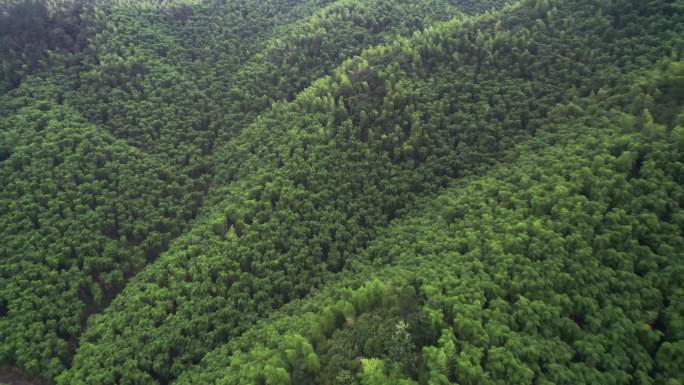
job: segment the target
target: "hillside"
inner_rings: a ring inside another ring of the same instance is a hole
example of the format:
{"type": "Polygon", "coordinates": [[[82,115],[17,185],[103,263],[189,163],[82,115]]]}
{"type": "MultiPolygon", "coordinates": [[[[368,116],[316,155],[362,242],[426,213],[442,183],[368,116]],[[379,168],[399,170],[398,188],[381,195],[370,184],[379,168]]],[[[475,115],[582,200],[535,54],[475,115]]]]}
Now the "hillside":
{"type": "Polygon", "coordinates": [[[564,1],[367,0],[169,1],[156,2],[0,0],[0,93],[0,366],[29,380],[60,384],[678,384],[684,380],[683,283],[682,154],[684,147],[684,6],[678,1],[564,1]]]}
{"type": "Polygon", "coordinates": [[[678,128],[669,135],[655,134],[623,112],[604,112],[616,104],[594,96],[573,108],[583,112],[568,120],[565,104],[554,111],[550,130],[507,153],[507,162],[479,176],[467,177],[417,206],[406,218],[392,224],[355,259],[355,267],[321,293],[288,306],[203,358],[199,366],[185,373],[177,383],[273,383],[382,384],[411,383],[518,384],[541,383],[675,383],[681,376],[681,284],[678,277],[684,266],[681,232],[682,210],[676,202],[681,196],[682,128],[678,128]]]}

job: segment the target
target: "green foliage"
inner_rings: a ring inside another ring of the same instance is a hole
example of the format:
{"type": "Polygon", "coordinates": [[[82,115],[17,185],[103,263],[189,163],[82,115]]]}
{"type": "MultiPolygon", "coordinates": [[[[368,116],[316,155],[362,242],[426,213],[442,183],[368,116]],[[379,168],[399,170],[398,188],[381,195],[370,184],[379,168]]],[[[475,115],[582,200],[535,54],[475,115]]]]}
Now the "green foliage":
{"type": "MultiPolygon", "coordinates": [[[[182,346],[182,355],[174,361],[180,371],[208,348],[243,332],[248,323],[309,292],[347,264],[348,257],[362,251],[374,235],[373,229],[382,227],[416,194],[429,192],[421,186],[439,186],[440,177],[471,173],[512,141],[516,132],[495,114],[484,100],[509,91],[501,81],[491,84],[480,79],[508,79],[511,92],[522,92],[526,105],[510,107],[518,113],[521,132],[536,131],[555,119],[564,119],[582,113],[581,106],[545,111],[553,100],[562,100],[566,95],[549,93],[568,76],[576,79],[583,70],[572,63],[563,74],[530,61],[522,71],[501,72],[510,67],[510,44],[504,44],[485,61],[440,62],[440,57],[471,57],[486,40],[484,32],[469,38],[464,28],[499,28],[485,18],[473,26],[451,23],[389,46],[370,50],[362,57],[347,62],[332,76],[315,83],[290,104],[279,104],[217,152],[225,158],[217,175],[227,186],[211,194],[211,205],[223,211],[208,217],[204,225],[196,226],[180,247],[141,274],[102,317],[96,317],[84,340],[88,342],[76,358],[74,369],[62,379],[65,383],[92,376],[100,370],[96,363],[124,360],[136,354],[141,373],[152,372],[156,377],[174,375],[173,369],[160,373],[143,360],[147,357],[177,356],[177,346],[182,346]],[[423,139],[428,152],[424,155],[399,151],[411,134],[415,111],[433,111],[421,122],[432,136],[423,139]],[[188,325],[179,340],[169,340],[160,354],[144,349],[144,342],[151,334],[159,342],[183,324],[188,325]],[[110,332],[144,320],[155,311],[161,311],[160,323],[119,336],[110,332]],[[169,285],[165,277],[175,271],[191,271],[195,265],[201,273],[169,285]],[[439,145],[443,139],[458,135],[459,153],[439,145]],[[165,316],[164,303],[173,299],[184,309],[165,316]],[[458,98],[463,90],[478,88],[477,98],[458,98]],[[368,126],[359,126],[363,111],[371,111],[379,106],[385,110],[365,114],[368,126]],[[232,272],[224,279],[210,276],[211,271],[232,272]],[[533,72],[536,79],[530,86],[530,67],[541,66],[533,72]],[[491,140],[482,140],[487,128],[492,130],[491,140]],[[449,116],[461,122],[459,126],[448,124],[449,116]],[[461,105],[451,106],[446,100],[459,100],[461,105]],[[509,137],[502,137],[503,126],[508,128],[509,137]],[[455,111],[451,116],[438,111],[455,111]],[[444,165],[458,165],[440,171],[444,165]],[[566,75],[577,69],[578,75],[566,75]]],[[[455,366],[466,366],[464,381],[479,382],[487,371],[523,383],[530,381],[531,373],[511,351],[466,346],[467,350],[496,357],[487,368],[480,367],[480,359],[462,358],[455,366]]],[[[577,5],[576,32],[572,39],[537,31],[538,46],[550,38],[581,51],[594,40],[588,26],[602,24],[582,19],[597,13],[577,5]]],[[[458,333],[481,345],[487,342],[487,333],[482,323],[467,318],[479,309],[463,307],[458,333]]],[[[366,309],[364,303],[351,297],[350,306],[344,303],[339,313],[327,311],[320,327],[328,334],[332,327],[366,309]]],[[[603,76],[618,77],[620,73],[605,60],[585,63],[603,76]]],[[[520,30],[519,22],[537,24],[519,16],[523,10],[503,20],[520,30]]],[[[582,78],[579,93],[584,94],[602,85],[582,78]]],[[[540,243],[548,248],[537,250],[534,259],[553,252],[554,243],[540,243]]],[[[541,221],[532,229],[534,238],[546,236],[541,221]]],[[[541,212],[550,203],[535,198],[534,209],[541,212]]],[[[591,189],[587,178],[584,188],[590,197],[602,192],[591,189]]],[[[385,351],[371,342],[366,348],[375,353],[385,351]]],[[[375,330],[372,320],[362,330],[375,330]]]]}
{"type": "Polygon", "coordinates": [[[502,8],[504,1],[405,0],[72,1],[0,0],[0,363],[61,384],[628,384],[675,384],[683,378],[682,227],[684,120],[681,53],[684,47],[682,7],[675,1],[524,0],[502,8]]]}
{"type": "Polygon", "coordinates": [[[83,123],[77,114],[64,107],[42,104],[22,109],[19,114],[2,122],[1,141],[10,144],[8,157],[0,163],[1,209],[0,235],[2,239],[0,277],[1,340],[0,361],[18,363],[28,371],[56,374],[68,364],[78,336],[89,314],[100,309],[125,285],[125,281],[166,248],[172,237],[177,236],[196,208],[196,200],[183,193],[181,186],[188,183],[145,155],[83,123]]]}
{"type": "MultiPolygon", "coordinates": [[[[51,378],[68,366],[89,314],[99,312],[144,265],[155,259],[196,215],[212,177],[212,154],[218,136],[237,131],[268,105],[258,105],[255,99],[246,99],[250,113],[232,107],[236,97],[228,92],[237,88],[258,89],[265,78],[281,77],[288,53],[276,47],[289,43],[299,57],[311,54],[299,43],[315,38],[321,23],[329,29],[323,45],[330,50],[345,49],[350,55],[395,33],[407,34],[433,18],[444,18],[458,10],[445,2],[431,5],[384,1],[368,7],[357,2],[345,2],[317,11],[326,2],[270,2],[237,2],[228,7],[220,3],[198,4],[175,2],[161,6],[150,3],[98,2],[85,6],[81,3],[48,5],[36,2],[8,3],[1,14],[13,23],[3,24],[3,37],[20,48],[33,51],[31,59],[22,53],[28,72],[21,74],[21,85],[3,97],[1,112],[8,130],[0,144],[0,160],[16,169],[35,156],[31,172],[6,172],[7,200],[23,198],[21,205],[8,205],[3,214],[8,224],[3,228],[4,290],[1,310],[8,325],[25,325],[35,321],[35,333],[8,326],[3,334],[3,362],[16,362],[27,370],[51,378]],[[49,126],[55,114],[60,122],[66,116],[75,147],[86,132],[99,131],[96,141],[87,146],[89,153],[77,152],[79,168],[64,166],[65,171],[50,172],[46,165],[59,166],[68,157],[63,144],[56,150],[50,148],[52,141],[66,139],[44,134],[46,125],[59,132],[62,126],[49,126]],[[55,36],[45,28],[67,11],[72,19],[59,20],[90,39],[87,51],[52,45],[36,40],[55,36]],[[27,196],[23,192],[41,182],[59,177],[74,181],[74,186],[43,187],[44,194],[27,196]],[[369,21],[362,12],[373,8],[376,16],[391,11],[397,14],[381,25],[369,21]],[[350,29],[371,39],[347,40],[350,29]],[[259,65],[266,54],[273,64],[261,71],[259,65]],[[38,45],[35,49],[15,36],[16,32],[38,45]],[[34,14],[42,15],[42,21],[26,21],[34,14]],[[24,286],[28,281],[38,283],[32,290],[24,286]],[[28,342],[45,333],[38,344],[28,342]],[[226,84],[235,84],[228,91],[219,87],[226,84]],[[48,114],[34,113],[37,105],[48,114]],[[106,148],[104,142],[117,144],[113,149],[106,148]],[[78,209],[62,212],[70,204],[78,209]],[[275,39],[277,29],[283,36],[275,39]],[[44,302],[51,306],[35,306],[44,302]]],[[[326,57],[298,70],[298,77],[315,78],[343,59],[343,55],[334,60],[326,57]]],[[[273,100],[289,86],[291,94],[304,86],[299,79],[290,86],[270,84],[266,89],[273,100]]],[[[215,224],[215,232],[226,232],[225,224],[215,224]]]]}
{"type": "Polygon", "coordinates": [[[597,111],[581,118],[554,126],[553,134],[543,134],[511,153],[511,163],[498,166],[483,175],[466,178],[425,203],[410,216],[390,226],[361,256],[355,271],[331,290],[285,308],[270,320],[245,332],[242,337],[207,355],[198,369],[187,372],[178,383],[208,382],[230,372],[222,362],[246,345],[281,339],[262,331],[274,327],[281,335],[310,328],[304,309],[321,314],[320,319],[327,319],[330,298],[368,297],[374,282],[353,291],[343,287],[374,277],[402,285],[417,286],[419,295],[412,301],[399,301],[396,289],[374,308],[357,312],[353,322],[337,322],[335,331],[311,340],[322,365],[320,383],[335,383],[333,379],[359,378],[360,383],[398,383],[400,377],[426,384],[595,383],[627,383],[635,378],[641,383],[675,383],[681,376],[681,283],[678,277],[684,265],[681,211],[677,198],[682,196],[681,173],[682,154],[675,144],[638,134],[622,134],[619,127],[609,126],[615,114],[597,111]],[[387,355],[402,339],[382,337],[381,327],[400,320],[424,319],[408,329],[419,364],[416,372],[404,359],[411,354],[387,355]],[[369,344],[375,334],[393,344],[386,350],[354,350],[353,335],[369,344]],[[622,168],[620,157],[626,152],[638,152],[644,161],[638,170],[622,168]],[[405,313],[395,307],[404,302],[417,303],[417,313],[405,313]],[[419,345],[417,337],[427,329],[438,334],[419,345]],[[374,332],[359,335],[356,331],[370,326],[374,332]],[[608,124],[598,131],[593,124],[602,121],[608,124]],[[363,327],[364,317],[372,321],[363,327]]]}

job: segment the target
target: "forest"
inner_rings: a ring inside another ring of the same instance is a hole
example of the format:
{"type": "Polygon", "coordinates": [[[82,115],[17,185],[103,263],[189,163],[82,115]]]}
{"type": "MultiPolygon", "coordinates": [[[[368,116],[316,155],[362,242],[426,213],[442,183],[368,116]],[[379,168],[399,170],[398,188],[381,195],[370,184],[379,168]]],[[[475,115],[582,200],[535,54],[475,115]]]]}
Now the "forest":
{"type": "Polygon", "coordinates": [[[667,0],[0,0],[0,385],[20,385],[684,385],[684,1],[667,0]]]}

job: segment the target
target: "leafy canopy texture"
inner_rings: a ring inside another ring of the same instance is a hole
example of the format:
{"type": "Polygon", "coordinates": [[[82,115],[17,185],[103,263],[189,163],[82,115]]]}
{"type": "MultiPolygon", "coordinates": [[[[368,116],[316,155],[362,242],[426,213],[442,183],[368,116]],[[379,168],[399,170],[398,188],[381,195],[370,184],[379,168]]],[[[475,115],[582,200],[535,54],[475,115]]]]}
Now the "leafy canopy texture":
{"type": "Polygon", "coordinates": [[[324,384],[385,385],[621,384],[684,385],[684,64],[684,4],[674,0],[521,0],[337,0],[194,1],[0,0],[0,382],[28,381],[64,385],[324,384]]]}

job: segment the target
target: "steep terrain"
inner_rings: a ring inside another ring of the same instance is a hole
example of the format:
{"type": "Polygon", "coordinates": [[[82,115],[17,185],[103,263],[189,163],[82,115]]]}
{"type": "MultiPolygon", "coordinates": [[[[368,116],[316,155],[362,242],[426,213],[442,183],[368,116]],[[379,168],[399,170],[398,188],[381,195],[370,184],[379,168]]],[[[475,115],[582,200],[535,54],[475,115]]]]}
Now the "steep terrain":
{"type": "MultiPolygon", "coordinates": [[[[683,267],[681,227],[682,126],[669,133],[658,122],[646,122],[620,111],[605,112],[623,104],[593,95],[574,105],[558,105],[544,133],[506,153],[507,162],[479,176],[467,177],[420,204],[404,219],[393,223],[356,258],[354,266],[316,296],[294,302],[205,357],[198,367],[185,373],[177,383],[352,383],[464,383],[468,384],[525,383],[675,383],[682,374],[677,352],[681,345],[680,273],[683,267]]],[[[681,82],[682,67],[666,63],[643,87],[655,91],[669,83],[674,71],[681,82]]]]}
{"type": "Polygon", "coordinates": [[[677,1],[524,0],[505,6],[503,1],[392,0],[288,1],[44,2],[12,0],[0,5],[3,75],[0,114],[0,363],[59,384],[577,384],[678,384],[684,377],[682,275],[684,264],[682,197],[684,7],[677,1]]]}

